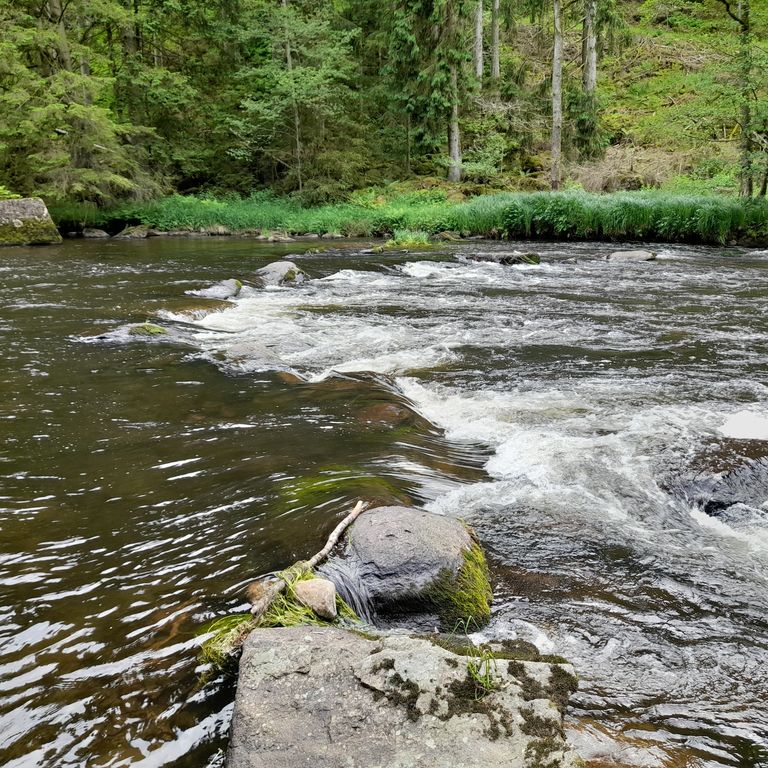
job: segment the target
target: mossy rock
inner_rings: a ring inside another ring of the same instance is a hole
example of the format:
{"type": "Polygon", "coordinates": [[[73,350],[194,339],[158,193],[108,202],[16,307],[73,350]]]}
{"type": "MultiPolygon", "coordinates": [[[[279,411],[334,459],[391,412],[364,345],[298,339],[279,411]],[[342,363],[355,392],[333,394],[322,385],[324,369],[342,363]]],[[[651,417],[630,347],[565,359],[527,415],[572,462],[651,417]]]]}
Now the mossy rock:
{"type": "Polygon", "coordinates": [[[164,328],[155,324],[147,322],[139,325],[132,326],[129,331],[129,334],[133,336],[140,336],[151,337],[165,335],[169,332],[164,328]]]}
{"type": "MultiPolygon", "coordinates": [[[[433,624],[439,622],[445,631],[454,631],[459,627],[480,627],[489,620],[492,594],[484,552],[468,528],[461,521],[414,508],[401,506],[372,509],[361,515],[347,533],[347,549],[337,560],[338,568],[330,568],[326,573],[332,579],[334,569],[343,572],[352,571],[363,586],[375,612],[387,623],[387,617],[405,618],[405,626],[414,626],[419,616],[435,617],[433,624]]],[[[337,583],[337,589],[343,592],[345,585],[337,583]]]]}
{"type": "Polygon", "coordinates": [[[54,244],[62,242],[62,238],[55,226],[43,201],[39,198],[24,198],[0,201],[0,246],[54,244]]]}
{"type": "Polygon", "coordinates": [[[480,545],[473,539],[469,548],[464,551],[462,563],[456,573],[444,568],[439,577],[425,593],[426,599],[434,605],[440,617],[443,627],[472,626],[478,628],[488,623],[493,595],[490,583],[486,558],[480,545]]]}

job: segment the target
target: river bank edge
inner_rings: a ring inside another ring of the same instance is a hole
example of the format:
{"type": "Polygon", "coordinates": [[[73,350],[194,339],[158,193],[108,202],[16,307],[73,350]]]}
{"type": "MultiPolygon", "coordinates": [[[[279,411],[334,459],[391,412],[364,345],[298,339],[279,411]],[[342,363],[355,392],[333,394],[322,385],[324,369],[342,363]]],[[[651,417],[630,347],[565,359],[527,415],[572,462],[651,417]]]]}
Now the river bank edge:
{"type": "Polygon", "coordinates": [[[239,236],[275,242],[290,242],[293,238],[331,240],[373,238],[420,243],[471,238],[562,241],[646,242],[768,247],[768,200],[671,194],[654,191],[589,194],[580,191],[488,194],[464,199],[447,195],[444,190],[421,190],[404,194],[385,195],[307,208],[288,198],[215,199],[180,195],[101,210],[84,206],[51,206],[51,213],[62,235],[139,239],[149,236],[239,236]]]}

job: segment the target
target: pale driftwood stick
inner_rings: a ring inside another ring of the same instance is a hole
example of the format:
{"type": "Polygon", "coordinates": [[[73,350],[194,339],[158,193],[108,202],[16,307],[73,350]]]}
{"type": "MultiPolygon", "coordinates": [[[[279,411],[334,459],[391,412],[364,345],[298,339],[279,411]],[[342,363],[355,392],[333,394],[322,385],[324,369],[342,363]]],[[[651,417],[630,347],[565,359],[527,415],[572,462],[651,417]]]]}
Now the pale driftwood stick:
{"type": "MultiPolygon", "coordinates": [[[[324,547],[309,560],[297,563],[293,566],[294,570],[298,575],[308,572],[328,556],[333,548],[338,542],[343,533],[368,506],[362,501],[358,501],[352,512],[347,515],[336,527],[330,535],[324,547]]],[[[247,587],[247,594],[252,603],[251,612],[256,620],[260,619],[278,595],[286,589],[287,584],[282,578],[274,581],[265,583],[257,581],[247,587]]]]}
{"type": "Polygon", "coordinates": [[[358,501],[353,511],[340,522],[330,535],[326,544],[323,548],[308,561],[309,569],[313,569],[316,565],[326,558],[337,543],[342,534],[366,508],[366,506],[363,501],[358,501]]]}

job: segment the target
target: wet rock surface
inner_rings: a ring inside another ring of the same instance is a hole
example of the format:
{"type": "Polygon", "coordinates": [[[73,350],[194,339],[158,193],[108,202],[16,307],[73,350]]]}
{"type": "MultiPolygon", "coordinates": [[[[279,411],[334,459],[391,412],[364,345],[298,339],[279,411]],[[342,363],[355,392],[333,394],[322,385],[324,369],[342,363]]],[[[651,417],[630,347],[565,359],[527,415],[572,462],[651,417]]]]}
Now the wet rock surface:
{"type": "Polygon", "coordinates": [[[272,262],[257,271],[254,284],[260,287],[280,286],[289,285],[298,285],[305,281],[308,277],[306,273],[297,266],[294,262],[288,261],[272,262]]]}
{"type": "Polygon", "coordinates": [[[0,201],[0,245],[31,245],[60,243],[62,239],[52,220],[43,200],[39,198],[23,198],[19,199],[0,201]]]}
{"type": "Polygon", "coordinates": [[[487,254],[481,253],[470,254],[466,256],[467,260],[471,261],[495,263],[507,266],[520,265],[537,265],[541,263],[541,258],[539,254],[531,252],[526,252],[514,251],[510,253],[491,253],[487,254]]]}
{"type": "Polygon", "coordinates": [[[188,291],[188,294],[204,298],[223,300],[236,297],[242,289],[242,282],[234,278],[230,278],[216,283],[208,288],[192,291],[188,291]]]}
{"type": "Polygon", "coordinates": [[[645,250],[628,250],[626,251],[618,251],[611,254],[607,257],[608,262],[623,263],[634,263],[656,260],[656,254],[653,252],[645,250]]]}
{"type": "Polygon", "coordinates": [[[457,654],[426,639],[401,635],[374,637],[339,629],[297,627],[253,631],[246,641],[242,658],[227,761],[228,768],[297,768],[301,766],[336,768],[527,768],[542,765],[568,767],[577,763],[563,736],[561,707],[576,683],[570,666],[457,654]]]}
{"type": "Polygon", "coordinates": [[[369,619],[377,617],[413,628],[433,629],[437,624],[454,624],[470,617],[480,626],[487,617],[490,594],[484,557],[476,574],[472,568],[467,579],[467,564],[479,550],[465,525],[456,519],[405,506],[383,506],[365,512],[349,529],[344,553],[333,558],[318,570],[334,582],[342,598],[369,619]],[[413,617],[421,613],[424,623],[414,623],[413,617]]]}

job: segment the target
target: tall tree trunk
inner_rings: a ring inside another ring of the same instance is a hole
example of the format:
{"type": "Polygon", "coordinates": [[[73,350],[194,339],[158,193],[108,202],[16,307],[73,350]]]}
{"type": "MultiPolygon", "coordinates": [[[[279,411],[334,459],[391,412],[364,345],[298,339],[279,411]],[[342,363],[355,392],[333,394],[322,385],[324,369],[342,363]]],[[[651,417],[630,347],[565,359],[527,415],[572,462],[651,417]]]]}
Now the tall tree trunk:
{"type": "Polygon", "coordinates": [[[500,79],[499,29],[500,19],[500,0],[492,0],[491,42],[491,75],[492,79],[496,80],[500,79]]]}
{"type": "Polygon", "coordinates": [[[752,156],[753,147],[752,130],[752,112],[751,108],[752,90],[751,78],[753,65],[751,47],[750,0],[739,0],[739,14],[741,27],[740,44],[741,112],[740,173],[740,196],[745,197],[753,197],[753,179],[752,156]]]}
{"type": "Polygon", "coordinates": [[[592,101],[595,95],[597,82],[597,55],[596,32],[597,0],[584,0],[584,14],[582,34],[582,84],[585,95],[592,101]]]}
{"type": "Polygon", "coordinates": [[[58,68],[68,71],[72,71],[73,67],[68,38],[64,22],[64,12],[60,0],[47,0],[45,11],[49,21],[53,26],[56,32],[56,40],[53,47],[58,68]]]}
{"type": "Polygon", "coordinates": [[[562,156],[562,126],[563,122],[562,109],[562,78],[563,56],[563,42],[561,8],[561,0],[553,0],[554,20],[554,42],[552,64],[552,117],[551,150],[552,169],[551,174],[551,189],[556,190],[560,189],[562,156]]]}
{"type": "MultiPolygon", "coordinates": [[[[286,67],[288,72],[291,77],[292,87],[292,104],[294,128],[295,152],[298,187],[300,194],[303,190],[302,161],[301,123],[297,99],[295,93],[295,85],[292,80],[293,66],[293,57],[288,32],[287,23],[286,21],[285,32],[286,36],[285,45],[286,67]]],[[[282,0],[282,6],[285,11],[288,6],[288,0],[282,0]]]]}
{"type": "Polygon", "coordinates": [[[448,180],[452,182],[457,182],[461,180],[462,174],[462,170],[461,166],[462,162],[461,145],[459,123],[459,108],[458,75],[456,65],[452,64],[450,69],[451,83],[452,103],[448,134],[449,136],[449,161],[448,180]]]}
{"type": "Polygon", "coordinates": [[[474,46],[473,58],[475,75],[479,81],[482,81],[484,68],[483,51],[484,24],[483,11],[483,0],[477,0],[477,4],[475,14],[475,23],[474,46]]]}

